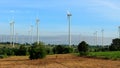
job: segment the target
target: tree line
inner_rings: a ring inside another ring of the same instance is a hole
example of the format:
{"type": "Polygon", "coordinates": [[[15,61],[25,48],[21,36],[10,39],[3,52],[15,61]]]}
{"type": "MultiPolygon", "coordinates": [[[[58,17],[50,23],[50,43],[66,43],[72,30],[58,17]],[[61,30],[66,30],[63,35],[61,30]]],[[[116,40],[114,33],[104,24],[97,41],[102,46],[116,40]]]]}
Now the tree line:
{"type": "Polygon", "coordinates": [[[67,45],[50,45],[52,44],[45,45],[45,43],[41,42],[40,41],[38,45],[37,42],[36,42],[31,45],[28,45],[30,46],[24,44],[20,45],[19,46],[19,47],[14,48],[10,48],[5,46],[0,48],[0,58],[3,58],[7,56],[27,56],[25,55],[30,56],[28,57],[32,60],[33,59],[43,58],[47,55],[54,54],[60,54],[75,53],[79,53],[81,55],[86,55],[90,52],[106,51],[120,51],[120,39],[119,38],[113,39],[111,45],[107,46],[91,46],[84,41],[81,42],[77,45],[73,45],[70,47],[67,45]]]}

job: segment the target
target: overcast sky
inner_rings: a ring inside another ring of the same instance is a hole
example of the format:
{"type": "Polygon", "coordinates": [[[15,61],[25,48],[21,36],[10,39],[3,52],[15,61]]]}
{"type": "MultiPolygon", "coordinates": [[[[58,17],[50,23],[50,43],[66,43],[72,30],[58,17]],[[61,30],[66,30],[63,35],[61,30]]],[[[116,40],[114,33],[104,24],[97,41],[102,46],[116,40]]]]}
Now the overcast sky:
{"type": "Polygon", "coordinates": [[[68,9],[70,11],[72,15],[71,20],[71,33],[74,35],[80,35],[80,34],[89,36],[93,36],[94,31],[98,31],[98,36],[101,36],[101,30],[104,29],[104,36],[107,37],[118,37],[118,27],[120,23],[120,1],[118,0],[1,0],[0,3],[0,34],[5,34],[9,35],[10,33],[10,23],[13,18],[15,22],[15,31],[20,35],[28,35],[28,31],[30,30],[30,26],[33,25],[34,29],[34,33],[32,34],[36,35],[36,18],[39,18],[40,20],[40,26],[39,24],[40,34],[42,36],[52,36],[63,35],[67,35],[68,33],[68,29],[67,16],[66,14],[68,9]]]}

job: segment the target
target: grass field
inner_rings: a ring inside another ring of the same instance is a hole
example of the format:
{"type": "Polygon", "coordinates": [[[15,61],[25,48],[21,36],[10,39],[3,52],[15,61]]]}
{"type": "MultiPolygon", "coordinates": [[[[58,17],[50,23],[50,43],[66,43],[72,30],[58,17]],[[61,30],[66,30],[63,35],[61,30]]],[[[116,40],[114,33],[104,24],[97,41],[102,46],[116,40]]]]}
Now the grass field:
{"type": "Polygon", "coordinates": [[[80,57],[69,54],[61,54],[57,55],[48,55],[46,58],[42,59],[34,60],[30,60],[29,61],[28,56],[12,56],[7,58],[1,59],[0,60],[0,68],[120,68],[120,61],[116,60],[118,61],[108,60],[100,59],[88,58],[80,57]]]}
{"type": "Polygon", "coordinates": [[[107,59],[120,60],[120,51],[112,51],[108,52],[90,52],[88,56],[93,57],[102,58],[107,59]]]}

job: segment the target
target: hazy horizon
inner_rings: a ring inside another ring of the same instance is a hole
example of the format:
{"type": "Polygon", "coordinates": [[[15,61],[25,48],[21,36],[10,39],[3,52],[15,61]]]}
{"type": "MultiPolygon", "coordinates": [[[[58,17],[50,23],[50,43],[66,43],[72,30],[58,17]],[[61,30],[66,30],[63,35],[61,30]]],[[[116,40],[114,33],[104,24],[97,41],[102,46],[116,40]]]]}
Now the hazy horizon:
{"type": "MultiPolygon", "coordinates": [[[[60,44],[64,44],[68,45],[68,36],[66,35],[59,35],[57,36],[41,36],[39,37],[40,41],[41,41],[47,44],[57,44],[55,45],[60,44]]],[[[89,45],[96,45],[95,40],[96,37],[92,36],[88,36],[78,35],[71,35],[72,40],[71,38],[71,40],[72,44],[77,45],[82,41],[86,41],[89,45]]],[[[17,35],[19,36],[15,36],[15,42],[18,43],[27,43],[25,42],[30,43],[32,43],[37,41],[37,37],[35,36],[33,36],[33,40],[32,42],[32,37],[31,36],[23,35],[17,35]]],[[[9,35],[3,35],[1,36],[0,34],[0,42],[10,42],[11,40],[11,36],[9,35]]],[[[103,41],[103,45],[110,45],[112,43],[112,39],[115,39],[112,37],[105,37],[103,41]]],[[[98,37],[97,42],[98,45],[102,45],[102,38],[100,37],[98,37]]]]}

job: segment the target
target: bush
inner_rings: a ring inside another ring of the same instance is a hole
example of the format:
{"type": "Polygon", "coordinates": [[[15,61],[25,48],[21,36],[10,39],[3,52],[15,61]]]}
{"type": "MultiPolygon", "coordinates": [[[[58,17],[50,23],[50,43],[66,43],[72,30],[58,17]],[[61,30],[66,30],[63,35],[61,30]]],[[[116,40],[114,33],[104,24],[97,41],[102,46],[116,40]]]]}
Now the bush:
{"type": "Polygon", "coordinates": [[[120,39],[118,38],[115,39],[114,40],[113,38],[112,43],[109,47],[110,51],[120,51],[120,39]]]}
{"type": "Polygon", "coordinates": [[[52,48],[48,47],[46,49],[46,53],[50,55],[53,54],[52,48]]]}
{"type": "Polygon", "coordinates": [[[72,53],[73,52],[73,48],[69,47],[65,47],[64,50],[65,55],[67,53],[72,53]]]}
{"type": "Polygon", "coordinates": [[[78,44],[78,50],[80,55],[82,56],[83,55],[87,55],[88,53],[88,44],[84,41],[82,41],[82,42],[78,44]]]}
{"type": "Polygon", "coordinates": [[[23,45],[22,45],[18,48],[20,49],[14,48],[15,55],[20,56],[22,56],[29,55],[27,54],[28,52],[27,48],[23,45]]]}
{"type": "Polygon", "coordinates": [[[8,56],[14,55],[14,53],[13,49],[8,48],[4,47],[2,48],[0,48],[0,55],[4,55],[4,54],[8,56]]]}
{"type": "Polygon", "coordinates": [[[60,45],[56,45],[53,49],[54,54],[61,54],[72,53],[73,52],[73,48],[71,48],[67,46],[60,45]]]}
{"type": "Polygon", "coordinates": [[[33,59],[39,59],[40,57],[40,59],[45,57],[46,55],[46,51],[44,45],[44,43],[40,42],[37,46],[36,42],[33,46],[31,46],[29,54],[30,54],[29,58],[32,60],[33,59]]]}
{"type": "Polygon", "coordinates": [[[14,54],[14,53],[13,49],[9,49],[9,47],[7,51],[7,56],[13,56],[14,54]]]}
{"type": "Polygon", "coordinates": [[[55,54],[63,54],[64,48],[63,46],[59,45],[58,45],[54,47],[53,50],[55,54]]]}

